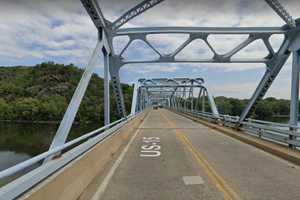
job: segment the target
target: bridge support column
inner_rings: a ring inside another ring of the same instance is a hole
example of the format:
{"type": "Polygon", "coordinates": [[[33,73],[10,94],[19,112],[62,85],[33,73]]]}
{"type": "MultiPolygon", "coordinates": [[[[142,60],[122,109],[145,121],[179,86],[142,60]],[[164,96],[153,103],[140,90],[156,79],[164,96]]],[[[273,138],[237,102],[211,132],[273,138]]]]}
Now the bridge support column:
{"type": "Polygon", "coordinates": [[[110,54],[107,53],[106,50],[103,50],[104,60],[104,125],[106,125],[110,124],[110,93],[109,76],[109,68],[110,64],[109,62],[110,58],[110,54]]]}
{"type": "Polygon", "coordinates": [[[119,71],[122,65],[122,64],[119,57],[113,55],[108,57],[110,58],[109,60],[110,66],[109,71],[110,69],[110,73],[112,84],[113,89],[116,100],[118,114],[120,118],[126,117],[126,112],[123,94],[119,76],[119,71]]]}
{"type": "Polygon", "coordinates": [[[134,89],[132,99],[131,111],[131,115],[133,115],[137,112],[138,96],[139,83],[137,80],[136,83],[134,85],[134,89]]]}
{"type": "Polygon", "coordinates": [[[204,114],[205,110],[205,92],[206,92],[203,88],[202,93],[203,91],[202,96],[202,111],[204,114]]]}
{"type": "MultiPolygon", "coordinates": [[[[290,120],[289,122],[290,126],[290,130],[293,132],[291,133],[295,133],[297,132],[297,128],[296,127],[298,124],[299,104],[299,87],[300,81],[299,83],[300,64],[300,50],[298,50],[293,52],[293,56],[292,73],[291,93],[290,110],[290,120]]],[[[292,142],[295,141],[295,136],[291,135],[290,134],[289,138],[292,142]]],[[[296,147],[292,144],[288,144],[291,148],[295,148],[296,147]]]]}
{"type": "Polygon", "coordinates": [[[191,80],[191,84],[192,88],[191,86],[189,95],[190,105],[190,109],[193,113],[194,107],[194,106],[193,99],[194,101],[194,96],[193,91],[194,93],[193,86],[194,82],[192,81],[191,80]]]}
{"type": "Polygon", "coordinates": [[[219,117],[219,113],[217,107],[215,103],[214,98],[210,92],[209,92],[207,88],[206,89],[206,93],[208,100],[209,106],[210,104],[211,112],[213,113],[214,117],[219,117]]]}
{"type": "Polygon", "coordinates": [[[184,106],[184,111],[187,111],[187,104],[186,91],[186,87],[184,87],[183,91],[184,89],[184,96],[183,97],[184,101],[184,105],[183,108],[184,106]]]}

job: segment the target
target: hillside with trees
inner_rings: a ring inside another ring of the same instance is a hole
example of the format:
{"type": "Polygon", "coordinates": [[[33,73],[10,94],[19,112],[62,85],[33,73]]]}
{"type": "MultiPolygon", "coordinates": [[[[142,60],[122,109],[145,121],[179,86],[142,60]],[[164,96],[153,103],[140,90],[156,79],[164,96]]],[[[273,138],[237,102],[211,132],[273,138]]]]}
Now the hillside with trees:
{"type": "MultiPolygon", "coordinates": [[[[46,121],[59,122],[63,115],[75,89],[81,77],[83,70],[77,67],[72,64],[68,65],[58,64],[52,62],[48,62],[29,67],[20,66],[12,67],[0,67],[0,120],[17,121],[46,121]]],[[[93,74],[88,88],[76,117],[76,122],[103,122],[103,79],[97,75],[93,74]]],[[[289,116],[289,100],[281,99],[277,99],[270,97],[264,99],[258,103],[256,110],[253,117],[259,119],[269,119],[275,116],[289,116]]],[[[220,113],[239,116],[249,100],[246,99],[239,99],[220,96],[215,98],[220,113]]],[[[126,110],[130,110],[133,87],[122,83],[122,87],[124,94],[126,110]]],[[[116,106],[113,93],[111,96],[111,116],[114,121],[117,117],[116,110],[116,106]]],[[[209,108],[207,103],[206,109],[208,112],[209,108]]]]}
{"type": "MultiPolygon", "coordinates": [[[[61,120],[63,115],[75,89],[81,77],[83,70],[77,67],[72,64],[68,65],[58,64],[52,62],[49,62],[30,67],[19,66],[13,67],[0,67],[0,120],[19,121],[52,121],[56,122],[61,120]]],[[[103,122],[103,79],[94,73],[89,85],[76,117],[76,122],[103,122]]],[[[122,85],[127,111],[130,108],[132,92],[132,87],[128,85],[124,84],[122,85]]],[[[117,118],[115,101],[113,95],[111,95],[111,115],[113,120],[117,118]]]]}

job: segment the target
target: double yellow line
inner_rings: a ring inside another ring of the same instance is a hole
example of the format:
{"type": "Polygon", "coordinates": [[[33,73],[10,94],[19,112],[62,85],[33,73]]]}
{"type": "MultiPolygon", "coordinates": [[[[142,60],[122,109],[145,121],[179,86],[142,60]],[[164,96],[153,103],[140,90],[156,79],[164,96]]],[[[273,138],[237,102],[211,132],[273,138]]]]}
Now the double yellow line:
{"type": "Polygon", "coordinates": [[[165,115],[165,114],[160,111],[160,113],[167,122],[170,127],[175,129],[176,136],[179,141],[187,148],[192,155],[196,161],[198,165],[200,166],[207,175],[210,180],[223,195],[224,199],[227,200],[241,200],[241,199],[236,193],[214,169],[200,152],[195,148],[184,134],[181,129],[177,128],[175,123],[168,119],[165,115]]]}

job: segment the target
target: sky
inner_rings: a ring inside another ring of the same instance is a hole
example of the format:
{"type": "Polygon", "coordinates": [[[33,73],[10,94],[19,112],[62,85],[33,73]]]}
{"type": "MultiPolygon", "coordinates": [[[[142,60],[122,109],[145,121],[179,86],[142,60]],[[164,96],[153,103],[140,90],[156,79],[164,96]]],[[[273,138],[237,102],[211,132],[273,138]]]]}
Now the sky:
{"type": "MultiPolygon", "coordinates": [[[[80,0],[0,0],[0,66],[33,65],[46,61],[52,61],[67,64],[72,63],[82,68],[86,65],[97,41],[97,30],[81,4],[80,0]]],[[[160,4],[127,23],[124,27],[163,26],[201,26],[208,27],[219,26],[223,27],[282,26],[284,23],[268,5],[262,0],[186,0],[182,1],[176,0],[166,0],[160,4]]],[[[126,65],[122,67],[120,72],[121,82],[132,83],[138,78],[181,77],[188,77],[192,78],[203,77],[208,87],[215,96],[224,96],[240,98],[250,98],[265,70],[265,64],[171,64],[144,64],[126,65]]],[[[266,95],[288,99],[290,95],[291,60],[290,58],[266,95]]],[[[134,0],[98,0],[106,19],[113,21],[140,1],[134,0]]],[[[170,36],[162,35],[148,38],[160,52],[171,52],[186,39],[187,35],[174,35],[170,36]]],[[[219,53],[224,53],[242,40],[246,36],[210,36],[209,41],[219,53]]],[[[153,54],[146,45],[136,41],[124,53],[124,57],[133,59],[144,58],[152,58],[153,54]]],[[[200,40],[195,42],[182,51],[181,57],[198,58],[211,56],[200,40]]],[[[250,46],[239,55],[262,58],[266,53],[262,44],[258,43],[250,46]]],[[[280,0],[294,18],[299,18],[300,2],[296,0],[280,0]]],[[[95,73],[103,76],[103,58],[99,54],[99,59],[95,73]]],[[[276,50],[282,41],[282,36],[275,36],[270,40],[276,50]]],[[[124,39],[117,39],[114,43],[116,49],[121,49],[124,39]]]]}

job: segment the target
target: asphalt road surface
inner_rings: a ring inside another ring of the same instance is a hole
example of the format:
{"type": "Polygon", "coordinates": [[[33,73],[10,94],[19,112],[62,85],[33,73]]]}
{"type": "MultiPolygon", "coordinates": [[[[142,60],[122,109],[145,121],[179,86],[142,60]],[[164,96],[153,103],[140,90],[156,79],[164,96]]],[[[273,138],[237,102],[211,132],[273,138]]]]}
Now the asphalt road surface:
{"type": "Polygon", "coordinates": [[[103,178],[92,199],[115,200],[212,200],[226,199],[277,200],[300,200],[300,171],[299,167],[256,148],[229,137],[219,132],[164,109],[159,109],[151,111],[134,135],[129,143],[124,149],[103,178]]]}

